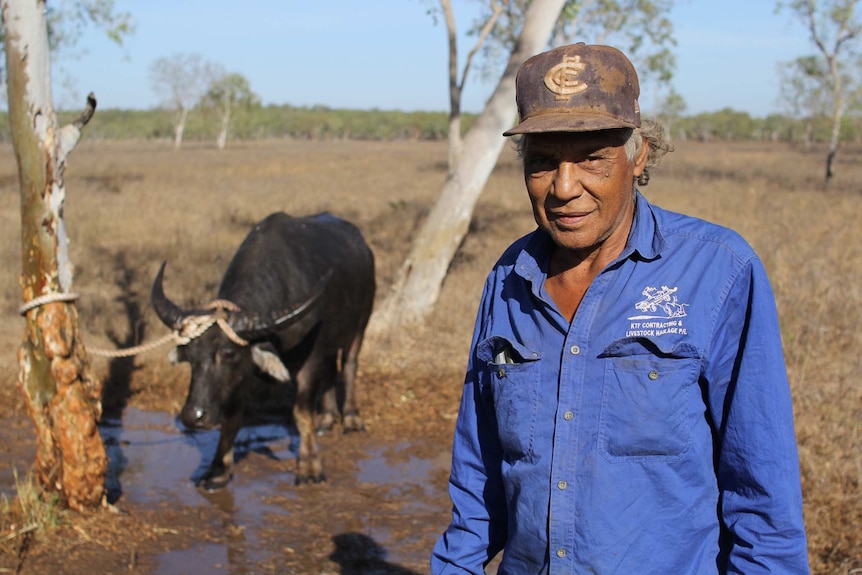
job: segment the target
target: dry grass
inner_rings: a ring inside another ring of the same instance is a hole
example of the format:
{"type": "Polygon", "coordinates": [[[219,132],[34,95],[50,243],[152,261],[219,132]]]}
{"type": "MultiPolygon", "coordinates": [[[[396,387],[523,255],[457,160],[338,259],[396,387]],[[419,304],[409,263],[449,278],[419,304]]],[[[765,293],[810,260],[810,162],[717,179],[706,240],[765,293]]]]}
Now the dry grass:
{"type": "MultiPolygon", "coordinates": [[[[445,178],[443,143],[298,142],[282,141],[243,143],[221,153],[207,144],[175,152],[165,143],[83,142],[70,158],[66,209],[82,330],[90,348],[110,348],[150,341],[166,333],[149,307],[149,286],[163,258],[169,261],[165,286],[169,297],[186,304],[202,304],[213,296],[227,261],[251,225],[268,213],[282,209],[298,215],[327,209],[358,223],[376,252],[380,298],[408,249],[411,234],[436,197],[445,178]]],[[[862,150],[839,151],[836,180],[829,191],[820,190],[825,151],[808,152],[774,144],[681,143],[644,190],[649,199],[667,208],[696,215],[737,229],[752,243],[765,262],[776,295],[795,405],[812,571],[821,574],[847,573],[862,566],[862,444],[862,389],[857,382],[862,365],[860,350],[862,251],[858,219],[862,209],[862,150]]],[[[454,262],[432,318],[417,332],[390,334],[386,341],[368,341],[363,351],[360,401],[372,424],[397,431],[405,415],[425,417],[424,425],[450,432],[476,306],[485,274],[508,242],[533,228],[519,169],[508,150],[476,208],[470,234],[454,262]]],[[[0,380],[3,390],[0,417],[21,408],[11,391],[16,373],[15,354],[23,328],[16,311],[20,298],[16,270],[20,269],[17,179],[11,148],[2,146],[0,158],[0,233],[7,248],[0,255],[0,309],[8,319],[0,328],[0,380]]],[[[160,351],[124,362],[94,359],[94,368],[122,402],[175,411],[183,401],[185,372],[169,366],[160,351]]]]}
{"type": "Polygon", "coordinates": [[[66,514],[56,494],[46,493],[35,481],[31,473],[22,478],[18,476],[17,469],[13,468],[14,482],[16,496],[10,499],[0,493],[0,555],[23,558],[34,537],[49,535],[52,530],[60,524],[66,514]]]}
{"type": "Polygon", "coordinates": [[[862,322],[862,236],[858,219],[862,209],[862,166],[859,149],[845,150],[839,154],[838,177],[827,193],[820,188],[825,151],[804,152],[786,147],[712,144],[680,147],[679,158],[670,157],[664,174],[657,176],[651,199],[669,207],[697,215],[736,228],[751,242],[766,264],[779,309],[785,353],[794,399],[797,437],[799,445],[811,566],[814,573],[845,574],[862,567],[862,389],[857,382],[862,363],[859,326],[862,322]]]}

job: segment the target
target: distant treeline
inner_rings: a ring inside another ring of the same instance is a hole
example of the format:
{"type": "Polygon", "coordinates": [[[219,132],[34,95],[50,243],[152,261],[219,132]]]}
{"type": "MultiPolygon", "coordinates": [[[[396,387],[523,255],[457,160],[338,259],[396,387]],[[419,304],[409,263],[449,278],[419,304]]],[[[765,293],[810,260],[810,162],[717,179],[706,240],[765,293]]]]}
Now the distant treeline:
{"type": "MultiPolygon", "coordinates": [[[[340,139],[369,140],[441,140],[447,137],[449,115],[445,112],[414,112],[336,109],[319,106],[311,107],[277,106],[271,105],[236,111],[230,125],[230,140],[248,140],[270,138],[285,138],[315,140],[340,139]]],[[[661,118],[674,140],[755,140],[824,142],[829,140],[831,127],[829,119],[825,116],[808,121],[775,114],[760,119],[728,108],[719,111],[688,116],[661,118]]],[[[99,109],[84,131],[87,139],[172,139],[174,135],[174,114],[164,109],[141,110],[99,109]]],[[[219,119],[204,110],[193,110],[188,117],[184,133],[184,141],[216,139],[219,128],[219,119]]],[[[846,118],[842,127],[842,139],[846,141],[862,141],[862,117],[852,116],[846,118]]],[[[6,112],[1,112],[0,141],[8,142],[10,137],[6,112]]],[[[61,125],[70,122],[78,115],[74,112],[62,112],[58,114],[61,125]]],[[[465,131],[475,122],[476,114],[464,114],[462,124],[465,131]]]]}

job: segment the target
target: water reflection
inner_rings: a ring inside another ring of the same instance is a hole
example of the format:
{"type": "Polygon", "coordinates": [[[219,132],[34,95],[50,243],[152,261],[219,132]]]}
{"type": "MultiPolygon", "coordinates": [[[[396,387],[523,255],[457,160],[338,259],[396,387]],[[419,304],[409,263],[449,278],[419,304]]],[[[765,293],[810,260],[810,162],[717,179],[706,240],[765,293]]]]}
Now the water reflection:
{"type": "MultiPolygon", "coordinates": [[[[129,408],[123,411],[123,419],[104,419],[99,427],[109,459],[106,481],[109,502],[115,502],[121,497],[136,503],[152,503],[166,499],[173,499],[182,504],[197,505],[201,503],[201,494],[194,486],[194,482],[205,473],[215,454],[219,433],[217,429],[193,432],[187,432],[176,418],[162,412],[150,412],[129,408]],[[194,462],[197,467],[189,467],[194,462]]],[[[267,422],[244,427],[240,430],[235,443],[235,458],[239,462],[251,453],[258,453],[275,460],[291,460],[295,458],[292,448],[295,436],[287,426],[279,423],[267,422]]]]}
{"type": "Polygon", "coordinates": [[[376,443],[368,436],[333,439],[352,442],[354,455],[340,463],[332,456],[330,462],[338,471],[326,485],[294,487],[295,431],[285,425],[271,422],[242,427],[235,446],[237,461],[256,456],[252,466],[238,465],[234,479],[225,488],[210,494],[193,486],[196,478],[206,470],[216,450],[218,430],[187,434],[171,414],[126,408],[121,419],[106,420],[100,427],[109,455],[108,486],[111,502],[119,499],[147,506],[209,506],[218,516],[212,523],[213,539],[187,548],[170,550],[155,557],[156,575],[207,574],[243,575],[260,572],[321,573],[320,565],[328,565],[326,573],[417,575],[397,563],[424,564],[429,551],[428,534],[443,526],[438,518],[446,511],[444,482],[440,481],[449,464],[449,448],[404,442],[394,446],[376,443]]]}

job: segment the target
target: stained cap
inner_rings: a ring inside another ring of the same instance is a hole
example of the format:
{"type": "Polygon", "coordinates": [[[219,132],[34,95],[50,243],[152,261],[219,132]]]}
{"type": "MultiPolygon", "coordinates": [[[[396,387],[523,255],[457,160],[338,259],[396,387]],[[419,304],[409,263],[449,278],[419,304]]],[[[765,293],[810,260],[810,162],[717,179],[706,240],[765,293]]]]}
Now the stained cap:
{"type": "Polygon", "coordinates": [[[516,98],[520,123],[502,135],[507,136],[518,134],[550,132],[578,132],[617,128],[640,128],[639,85],[636,71],[627,57],[618,49],[608,46],[578,43],[560,47],[538,54],[526,60],[519,70],[516,79],[516,98]]]}

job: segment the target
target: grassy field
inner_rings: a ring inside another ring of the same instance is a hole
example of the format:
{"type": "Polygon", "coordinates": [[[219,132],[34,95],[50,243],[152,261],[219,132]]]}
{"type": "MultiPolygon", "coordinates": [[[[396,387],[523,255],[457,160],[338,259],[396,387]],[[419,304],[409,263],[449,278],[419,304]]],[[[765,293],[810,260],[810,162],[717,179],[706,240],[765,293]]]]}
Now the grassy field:
{"type": "MultiPolygon", "coordinates": [[[[355,221],[367,236],[377,256],[379,297],[383,297],[419,223],[436,198],[445,178],[445,144],[437,142],[317,142],[269,141],[240,143],[220,152],[210,144],[194,144],[175,152],[167,142],[85,142],[68,159],[66,214],[82,330],[89,348],[115,348],[150,341],[167,333],[149,308],[149,287],[162,260],[168,260],[165,288],[169,297],[184,305],[204,304],[212,298],[228,259],[252,225],[270,212],[284,210],[297,215],[327,210],[355,221]]],[[[748,239],[764,260],[777,298],[786,357],[794,398],[812,571],[819,574],[846,574],[862,567],[862,404],[860,330],[862,323],[862,227],[862,148],[839,151],[835,180],[828,192],[821,189],[825,150],[802,150],[780,144],[679,142],[643,192],[657,204],[733,227],[748,239]]],[[[485,275],[506,244],[534,227],[519,169],[511,150],[506,150],[475,211],[470,233],[455,260],[432,318],[412,333],[389,334],[385,341],[368,341],[362,355],[360,402],[370,422],[403,433],[406,412],[418,419],[409,432],[450,435],[476,306],[485,275]]],[[[16,168],[11,146],[0,145],[0,236],[5,248],[0,254],[0,311],[7,320],[0,325],[0,418],[19,417],[22,406],[13,388],[17,370],[15,355],[24,327],[17,313],[21,295],[16,279],[20,269],[19,211],[16,168]]],[[[184,399],[184,372],[172,367],[158,351],[119,366],[94,356],[93,366],[108,390],[122,385],[121,400],[133,406],[177,412],[184,399]]]]}

